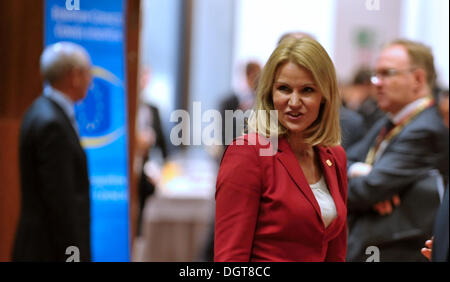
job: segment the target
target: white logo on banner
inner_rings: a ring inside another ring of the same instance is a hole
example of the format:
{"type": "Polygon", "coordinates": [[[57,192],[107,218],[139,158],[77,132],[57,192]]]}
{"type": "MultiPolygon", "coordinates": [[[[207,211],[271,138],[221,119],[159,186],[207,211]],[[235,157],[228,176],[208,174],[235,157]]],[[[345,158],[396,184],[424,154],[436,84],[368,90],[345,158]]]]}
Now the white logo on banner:
{"type": "Polygon", "coordinates": [[[73,0],[73,4],[72,5],[72,0],[66,0],[66,9],[71,11],[74,10],[80,10],[80,0],[73,0]]]}
{"type": "Polygon", "coordinates": [[[380,9],[380,0],[366,0],[366,9],[370,11],[379,11],[380,9]]]}

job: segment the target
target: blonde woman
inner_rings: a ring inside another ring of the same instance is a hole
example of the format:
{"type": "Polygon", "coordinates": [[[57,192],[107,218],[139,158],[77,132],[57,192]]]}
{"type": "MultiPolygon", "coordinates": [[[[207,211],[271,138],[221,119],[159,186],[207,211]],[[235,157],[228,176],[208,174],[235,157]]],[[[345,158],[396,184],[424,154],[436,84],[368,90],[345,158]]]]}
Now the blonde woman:
{"type": "Polygon", "coordinates": [[[253,132],[237,139],[227,147],[222,160],[217,180],[216,195],[215,251],[215,261],[344,261],[346,253],[346,204],[347,184],[345,151],[340,146],[339,108],[340,104],[334,66],[324,48],[312,38],[287,38],[275,49],[264,68],[258,85],[255,112],[249,122],[249,127],[253,132]],[[268,125],[270,110],[276,110],[278,117],[277,134],[278,148],[272,156],[260,155],[261,149],[267,147],[266,142],[274,130],[268,125]]]}

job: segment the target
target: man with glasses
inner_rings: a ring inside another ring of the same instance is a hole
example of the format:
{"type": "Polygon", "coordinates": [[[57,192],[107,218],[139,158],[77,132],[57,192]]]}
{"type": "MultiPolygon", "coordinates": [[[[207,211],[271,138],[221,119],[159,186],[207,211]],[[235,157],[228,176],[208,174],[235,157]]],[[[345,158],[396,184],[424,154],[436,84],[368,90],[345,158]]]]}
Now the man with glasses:
{"type": "Polygon", "coordinates": [[[385,47],[378,58],[371,82],[375,85],[378,105],[387,115],[373,126],[364,139],[348,150],[349,176],[348,190],[349,234],[347,259],[351,261],[365,261],[368,256],[365,252],[370,245],[380,249],[380,261],[408,261],[423,260],[419,250],[431,232],[434,215],[439,204],[439,199],[433,191],[424,193],[416,192],[418,183],[426,188],[430,186],[430,182],[424,182],[429,171],[437,169],[446,181],[448,177],[448,131],[443,124],[432,98],[432,91],[436,78],[432,53],[430,49],[421,43],[404,40],[396,40],[385,47]]]}

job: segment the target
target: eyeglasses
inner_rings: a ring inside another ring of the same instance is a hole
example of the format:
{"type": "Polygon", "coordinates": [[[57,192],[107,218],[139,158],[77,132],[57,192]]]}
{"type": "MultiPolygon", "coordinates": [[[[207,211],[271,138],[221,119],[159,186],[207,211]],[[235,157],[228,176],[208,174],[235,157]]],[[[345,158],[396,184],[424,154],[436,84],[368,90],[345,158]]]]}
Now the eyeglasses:
{"type": "Polygon", "coordinates": [[[381,79],[385,80],[384,79],[392,77],[403,73],[407,73],[411,72],[415,70],[415,68],[412,68],[404,70],[390,69],[383,69],[375,72],[371,74],[370,80],[372,84],[376,84],[380,82],[381,79]]]}

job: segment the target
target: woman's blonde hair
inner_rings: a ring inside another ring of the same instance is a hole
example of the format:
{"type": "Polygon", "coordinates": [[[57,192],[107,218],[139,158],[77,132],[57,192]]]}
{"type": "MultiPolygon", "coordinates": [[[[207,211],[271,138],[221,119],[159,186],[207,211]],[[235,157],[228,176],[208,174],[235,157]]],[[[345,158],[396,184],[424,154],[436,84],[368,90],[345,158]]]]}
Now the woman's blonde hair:
{"type": "Polygon", "coordinates": [[[272,90],[276,73],[279,67],[288,62],[294,63],[310,71],[316,83],[323,95],[323,101],[317,118],[303,133],[305,143],[313,145],[332,146],[340,144],[341,134],[339,120],[339,115],[340,99],[334,65],[324,48],[315,40],[311,38],[306,37],[302,38],[286,38],[279,44],[270,57],[262,71],[258,84],[256,92],[256,99],[253,112],[249,119],[248,126],[249,130],[263,135],[267,137],[273,137],[275,131],[278,136],[285,136],[289,134],[288,130],[278,121],[277,128],[271,128],[270,121],[270,111],[274,109],[272,94],[272,90]]]}

